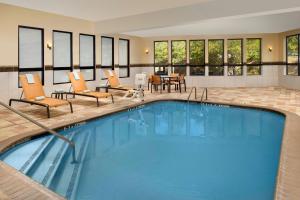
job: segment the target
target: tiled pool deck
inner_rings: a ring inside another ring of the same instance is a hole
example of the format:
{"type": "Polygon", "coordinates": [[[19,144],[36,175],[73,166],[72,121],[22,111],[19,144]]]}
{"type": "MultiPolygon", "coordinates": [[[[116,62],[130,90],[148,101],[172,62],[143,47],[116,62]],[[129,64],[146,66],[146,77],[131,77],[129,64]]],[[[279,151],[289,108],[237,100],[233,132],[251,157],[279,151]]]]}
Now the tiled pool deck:
{"type": "MultiPolygon", "coordinates": [[[[261,107],[278,110],[285,113],[287,117],[280,161],[280,166],[277,185],[276,199],[281,200],[285,199],[292,200],[300,199],[300,91],[269,87],[270,88],[208,88],[208,102],[231,104],[261,107]]],[[[67,106],[51,110],[51,119],[46,118],[46,108],[24,105],[12,105],[16,108],[42,123],[52,128],[55,128],[82,121],[108,113],[114,112],[137,104],[137,102],[119,97],[115,97],[115,104],[111,104],[110,101],[102,102],[101,107],[96,107],[96,103],[94,99],[86,98],[69,99],[73,102],[74,112],[72,115],[69,111],[69,107],[67,106]]],[[[0,199],[60,199],[60,197],[4,164],[0,162],[0,199]],[[16,184],[16,188],[10,186],[16,184]]],[[[0,108],[0,152],[15,142],[32,135],[41,133],[41,129],[3,108],[0,108]]],[[[187,99],[188,92],[179,94],[174,92],[161,94],[158,92],[150,94],[147,90],[145,101],[150,101],[162,99],[187,99]]],[[[198,97],[201,97],[202,89],[198,89],[198,97]]]]}

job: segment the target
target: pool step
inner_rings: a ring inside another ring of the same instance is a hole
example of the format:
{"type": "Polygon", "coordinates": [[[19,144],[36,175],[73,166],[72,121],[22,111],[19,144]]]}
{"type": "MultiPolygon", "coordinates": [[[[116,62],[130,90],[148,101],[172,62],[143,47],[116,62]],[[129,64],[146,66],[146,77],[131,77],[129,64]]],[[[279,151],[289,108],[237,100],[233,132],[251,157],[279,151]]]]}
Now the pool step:
{"type": "Polygon", "coordinates": [[[74,140],[76,144],[77,149],[76,150],[76,155],[77,161],[76,163],[72,163],[71,149],[68,149],[68,152],[64,155],[66,155],[60,163],[57,170],[56,170],[55,174],[53,174],[51,181],[50,180],[47,184],[47,188],[48,187],[59,194],[67,198],[67,199],[71,199],[72,197],[76,192],[78,181],[80,177],[80,173],[83,165],[87,149],[90,138],[90,132],[85,131],[87,132],[82,131],[80,134],[77,134],[74,140]]]}
{"type": "Polygon", "coordinates": [[[48,149],[50,145],[54,142],[55,138],[55,136],[49,136],[34,152],[30,157],[22,166],[19,171],[25,174],[27,174],[29,170],[30,170],[34,163],[38,162],[38,160],[42,158],[41,154],[48,149]]]}
{"type": "MultiPolygon", "coordinates": [[[[69,145],[62,140],[58,139],[59,138],[54,138],[43,150],[32,164],[28,170],[27,169],[26,175],[27,175],[36,181],[40,183],[46,182],[45,179],[47,179],[51,174],[51,172],[56,166],[59,161],[64,155],[67,150],[69,145]]],[[[72,141],[73,135],[74,137],[75,132],[71,132],[69,137],[72,141]]]]}

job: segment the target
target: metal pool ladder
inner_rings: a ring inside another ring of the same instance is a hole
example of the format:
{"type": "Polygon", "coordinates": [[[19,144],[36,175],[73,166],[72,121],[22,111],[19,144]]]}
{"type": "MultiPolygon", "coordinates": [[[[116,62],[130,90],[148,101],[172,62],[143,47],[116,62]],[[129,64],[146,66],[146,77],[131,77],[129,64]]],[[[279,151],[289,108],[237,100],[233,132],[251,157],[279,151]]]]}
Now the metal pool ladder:
{"type": "Polygon", "coordinates": [[[76,158],[75,143],[62,135],[58,133],[52,129],[49,128],[35,120],[29,117],[13,108],[0,101],[0,105],[4,107],[18,115],[24,118],[34,124],[38,126],[51,134],[68,143],[70,147],[71,147],[73,151],[72,152],[73,163],[77,162],[76,161],[76,158]]]}
{"type": "MultiPolygon", "coordinates": [[[[208,89],[206,88],[205,87],[202,93],[200,102],[201,102],[202,104],[203,100],[205,94],[205,100],[207,100],[208,96],[208,89]]],[[[192,88],[187,99],[187,102],[191,101],[190,100],[191,95],[194,90],[195,92],[195,99],[197,99],[197,88],[196,87],[192,87],[192,88]]]]}

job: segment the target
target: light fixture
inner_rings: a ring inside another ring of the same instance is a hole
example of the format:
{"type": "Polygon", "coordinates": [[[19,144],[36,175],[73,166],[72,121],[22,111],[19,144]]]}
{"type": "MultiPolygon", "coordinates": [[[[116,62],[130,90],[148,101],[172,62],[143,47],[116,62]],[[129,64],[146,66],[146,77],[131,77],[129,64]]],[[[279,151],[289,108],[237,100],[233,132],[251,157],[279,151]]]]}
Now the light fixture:
{"type": "Polygon", "coordinates": [[[52,45],[49,41],[47,44],[47,47],[50,51],[52,49],[52,45]]]}
{"type": "Polygon", "coordinates": [[[272,52],[273,49],[271,45],[268,49],[270,53],[271,52],[272,52]]]}
{"type": "Polygon", "coordinates": [[[146,49],[145,52],[147,54],[149,54],[149,49],[146,49]]]}

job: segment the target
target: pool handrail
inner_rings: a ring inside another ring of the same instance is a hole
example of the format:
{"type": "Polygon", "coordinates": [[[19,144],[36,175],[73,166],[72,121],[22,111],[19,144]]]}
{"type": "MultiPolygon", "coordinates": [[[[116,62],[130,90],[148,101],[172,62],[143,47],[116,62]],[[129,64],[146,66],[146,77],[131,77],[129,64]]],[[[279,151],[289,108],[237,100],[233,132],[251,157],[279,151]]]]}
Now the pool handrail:
{"type": "MultiPolygon", "coordinates": [[[[208,89],[206,88],[205,87],[202,93],[200,102],[202,103],[203,101],[204,95],[205,93],[205,100],[207,100],[208,96],[208,89]]],[[[192,88],[187,99],[187,102],[191,101],[190,100],[191,95],[194,89],[195,91],[195,101],[197,98],[197,88],[196,87],[192,87],[192,88]]]]}
{"type": "Polygon", "coordinates": [[[207,94],[205,96],[205,100],[209,99],[208,98],[208,89],[207,88],[203,88],[205,89],[203,90],[200,102],[204,102],[203,101],[204,94],[207,94]]]}
{"type": "Polygon", "coordinates": [[[38,126],[51,134],[68,143],[71,147],[73,151],[72,152],[73,163],[76,163],[76,152],[75,143],[62,135],[42,124],[35,120],[31,118],[19,111],[11,107],[0,101],[0,105],[11,111],[16,114],[24,118],[34,124],[38,126]]]}
{"type": "Polygon", "coordinates": [[[195,91],[195,99],[197,99],[197,88],[196,87],[192,87],[192,88],[187,99],[187,102],[189,102],[191,95],[194,89],[195,91]]]}

